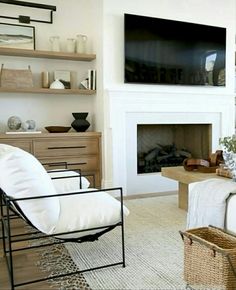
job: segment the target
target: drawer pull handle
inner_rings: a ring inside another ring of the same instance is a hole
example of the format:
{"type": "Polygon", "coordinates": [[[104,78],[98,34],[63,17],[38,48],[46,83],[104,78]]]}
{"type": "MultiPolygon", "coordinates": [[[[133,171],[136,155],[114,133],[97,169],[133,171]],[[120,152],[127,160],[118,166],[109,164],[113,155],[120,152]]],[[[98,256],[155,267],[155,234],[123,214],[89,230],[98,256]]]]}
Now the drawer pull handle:
{"type": "Polygon", "coordinates": [[[51,150],[58,149],[77,149],[86,148],[86,146],[67,146],[69,147],[65,146],[66,147],[63,146],[61,147],[48,147],[47,149],[51,150]]]}
{"type": "Polygon", "coordinates": [[[59,166],[64,166],[64,168],[67,168],[67,164],[68,166],[67,162],[54,162],[52,163],[42,163],[42,165],[50,167],[59,166]]]}
{"type": "Polygon", "coordinates": [[[86,162],[79,162],[77,163],[67,163],[68,167],[70,165],[86,165],[88,163],[86,162]]]}

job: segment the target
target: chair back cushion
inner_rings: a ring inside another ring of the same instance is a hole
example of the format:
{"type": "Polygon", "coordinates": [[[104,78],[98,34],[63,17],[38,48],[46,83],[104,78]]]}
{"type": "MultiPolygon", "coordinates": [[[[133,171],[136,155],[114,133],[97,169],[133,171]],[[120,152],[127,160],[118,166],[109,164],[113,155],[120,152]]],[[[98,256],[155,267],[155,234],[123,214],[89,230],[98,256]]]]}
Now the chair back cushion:
{"type": "MultiPolygon", "coordinates": [[[[21,198],[38,196],[53,195],[57,194],[51,179],[42,165],[33,155],[19,148],[4,144],[0,144],[0,188],[9,196],[15,198],[21,198]]],[[[45,198],[20,201],[18,203],[22,211],[27,218],[36,228],[45,233],[49,234],[53,232],[58,220],[60,212],[60,205],[58,197],[53,197],[49,198],[45,198]]]]}

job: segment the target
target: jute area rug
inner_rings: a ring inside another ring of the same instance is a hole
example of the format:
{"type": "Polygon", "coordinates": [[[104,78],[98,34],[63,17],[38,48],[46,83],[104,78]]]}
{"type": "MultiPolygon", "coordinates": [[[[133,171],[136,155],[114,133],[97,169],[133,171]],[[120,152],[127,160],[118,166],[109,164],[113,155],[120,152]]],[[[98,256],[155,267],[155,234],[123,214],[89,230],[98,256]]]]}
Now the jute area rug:
{"type": "MultiPolygon", "coordinates": [[[[185,289],[186,284],[183,280],[183,243],[178,231],[185,230],[186,212],[178,208],[177,203],[177,196],[167,196],[129,200],[125,201],[126,206],[130,209],[130,214],[126,220],[125,227],[126,263],[126,268],[120,266],[109,268],[83,274],[89,286],[93,289],[159,289],[163,290],[174,289],[185,289]]],[[[69,244],[66,246],[73,260],[81,269],[88,266],[92,267],[105,262],[115,262],[119,260],[121,256],[120,237],[120,228],[103,236],[98,242],[90,243],[85,243],[81,245],[69,244]]]]}
{"type": "MultiPolygon", "coordinates": [[[[185,230],[186,212],[178,208],[176,195],[165,196],[127,200],[124,202],[131,212],[125,222],[126,267],[119,266],[83,273],[83,275],[77,275],[61,280],[53,281],[58,284],[58,289],[68,290],[77,289],[152,289],[156,289],[165,290],[174,289],[178,290],[185,289],[186,284],[183,279],[183,243],[178,231],[185,230]]],[[[113,262],[121,261],[121,244],[120,227],[104,235],[97,242],[79,244],[71,243],[65,245],[66,249],[62,246],[50,249],[42,257],[42,261],[39,262],[41,268],[48,270],[52,269],[56,272],[67,269],[83,269],[113,262]]]]}

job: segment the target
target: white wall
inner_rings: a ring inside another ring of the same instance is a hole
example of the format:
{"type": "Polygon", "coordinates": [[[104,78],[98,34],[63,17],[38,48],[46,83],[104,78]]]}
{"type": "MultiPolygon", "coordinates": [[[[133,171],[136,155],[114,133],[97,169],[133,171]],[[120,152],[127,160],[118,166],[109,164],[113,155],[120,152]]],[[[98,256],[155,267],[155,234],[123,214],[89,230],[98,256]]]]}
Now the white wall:
{"type": "MultiPolygon", "coordinates": [[[[105,99],[105,110],[109,115],[110,101],[109,97],[113,91],[134,92],[151,92],[162,93],[164,98],[165,94],[176,93],[180,95],[182,93],[190,95],[195,98],[196,94],[205,94],[213,96],[214,100],[214,93],[217,96],[222,95],[222,98],[229,99],[229,103],[232,104],[232,98],[234,98],[234,77],[235,23],[235,0],[230,0],[226,3],[219,0],[181,0],[177,1],[173,0],[148,0],[144,1],[140,0],[120,0],[118,5],[116,0],[104,0],[104,89],[106,92],[105,99]],[[214,87],[201,87],[157,85],[140,85],[124,84],[124,13],[128,13],[183,21],[195,23],[225,27],[227,31],[226,66],[226,88],[214,87]]],[[[118,160],[120,151],[114,152],[113,140],[117,140],[115,136],[116,133],[110,121],[109,116],[107,116],[105,126],[106,142],[105,146],[107,149],[105,159],[105,181],[110,185],[115,178],[111,169],[113,166],[112,161],[116,155],[118,160]]],[[[112,120],[117,119],[118,124],[120,117],[117,113],[117,116],[111,116],[112,120]]],[[[233,124],[230,124],[228,131],[232,132],[233,124]]],[[[119,140],[121,142],[128,144],[130,140],[119,140]]],[[[234,120],[231,109],[231,115],[230,119],[234,120]]],[[[214,101],[212,104],[214,108],[214,101]]]]}
{"type": "MultiPolygon", "coordinates": [[[[6,123],[8,118],[13,115],[21,116],[22,120],[34,119],[40,129],[48,125],[69,125],[73,120],[71,113],[80,111],[89,112],[88,119],[91,123],[90,131],[96,129],[95,121],[96,105],[97,100],[96,96],[70,95],[17,94],[6,93],[0,93],[0,132],[4,132],[6,128],[6,123]]],[[[66,1],[60,0],[39,1],[49,5],[56,5],[57,11],[53,13],[53,24],[47,24],[31,22],[30,26],[35,26],[36,40],[36,49],[41,50],[50,50],[49,37],[53,35],[60,36],[62,46],[62,50],[65,50],[66,38],[75,38],[77,34],[86,34],[88,37],[88,52],[97,53],[97,47],[99,44],[101,32],[97,33],[97,31],[101,31],[100,26],[101,20],[100,18],[101,10],[97,9],[97,0],[70,0],[66,1]]],[[[15,68],[26,68],[30,63],[35,79],[39,79],[40,72],[46,70],[51,72],[56,69],[67,70],[74,70],[78,72],[78,81],[84,79],[87,75],[87,70],[96,66],[97,60],[90,62],[80,62],[40,59],[0,56],[0,63],[4,63],[4,67],[15,68]]],[[[11,16],[28,15],[38,19],[49,19],[49,11],[45,11],[41,9],[35,9],[3,4],[0,2],[0,8],[1,14],[11,16]]],[[[13,20],[1,19],[1,22],[19,24],[17,20],[13,20]]],[[[103,126],[100,124],[99,129],[103,126]]]]}

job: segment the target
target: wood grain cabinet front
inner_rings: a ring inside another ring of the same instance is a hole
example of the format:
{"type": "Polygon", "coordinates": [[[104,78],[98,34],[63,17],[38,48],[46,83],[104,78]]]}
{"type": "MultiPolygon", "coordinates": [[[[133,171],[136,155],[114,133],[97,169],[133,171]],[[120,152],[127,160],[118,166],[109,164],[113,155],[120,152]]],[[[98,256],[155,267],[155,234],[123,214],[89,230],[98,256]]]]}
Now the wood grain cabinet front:
{"type": "MultiPolygon", "coordinates": [[[[58,133],[26,134],[0,134],[0,143],[7,144],[18,147],[26,151],[31,153],[43,164],[46,169],[55,169],[64,167],[66,163],[69,169],[80,169],[85,174],[90,175],[95,177],[95,186],[99,188],[101,187],[101,140],[101,134],[98,132],[84,132],[82,133],[58,133]]],[[[94,180],[91,176],[89,179],[94,180]]]]}
{"type": "Polygon", "coordinates": [[[75,138],[68,140],[64,138],[58,138],[58,140],[51,139],[45,140],[36,140],[34,143],[34,150],[35,156],[40,157],[45,156],[43,157],[64,156],[73,156],[89,154],[98,154],[99,147],[98,144],[98,140],[95,138],[85,138],[81,139],[75,138]]]}

